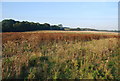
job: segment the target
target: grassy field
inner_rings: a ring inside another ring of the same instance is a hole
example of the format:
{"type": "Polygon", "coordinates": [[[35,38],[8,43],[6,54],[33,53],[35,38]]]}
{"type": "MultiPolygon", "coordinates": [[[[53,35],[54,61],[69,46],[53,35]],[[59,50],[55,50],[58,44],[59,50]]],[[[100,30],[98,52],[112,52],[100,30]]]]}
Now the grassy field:
{"type": "Polygon", "coordinates": [[[13,33],[15,32],[9,33],[3,33],[2,36],[2,42],[3,40],[2,47],[2,78],[5,79],[41,79],[39,80],[46,79],[120,79],[120,77],[118,74],[118,70],[119,66],[118,65],[120,61],[118,58],[120,55],[120,49],[118,40],[120,37],[118,34],[114,33],[107,33],[101,34],[101,32],[98,33],[88,32],[87,33],[75,32],[70,33],[66,31],[67,32],[49,31],[41,31],[37,32],[22,32],[24,33],[19,32],[13,33]]]}
{"type": "Polygon", "coordinates": [[[107,34],[118,35],[118,33],[116,32],[108,32],[96,31],[63,31],[57,30],[59,31],[55,30],[57,31],[53,30],[54,31],[45,30],[47,31],[43,30],[44,31],[31,31],[29,32],[29,31],[25,33],[72,33],[83,34],[107,34]]]}

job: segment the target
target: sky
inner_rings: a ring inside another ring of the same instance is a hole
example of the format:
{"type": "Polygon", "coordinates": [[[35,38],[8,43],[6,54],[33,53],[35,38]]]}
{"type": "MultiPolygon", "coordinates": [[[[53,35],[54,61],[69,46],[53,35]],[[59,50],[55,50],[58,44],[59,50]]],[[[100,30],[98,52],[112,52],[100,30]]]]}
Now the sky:
{"type": "Polygon", "coordinates": [[[119,2],[119,0],[0,0],[3,2],[119,2]]]}
{"type": "Polygon", "coordinates": [[[2,2],[2,19],[12,19],[22,21],[27,21],[43,23],[56,24],[63,24],[63,26],[68,27],[74,28],[78,27],[83,28],[90,28],[104,30],[118,30],[118,2],[2,2]]]}

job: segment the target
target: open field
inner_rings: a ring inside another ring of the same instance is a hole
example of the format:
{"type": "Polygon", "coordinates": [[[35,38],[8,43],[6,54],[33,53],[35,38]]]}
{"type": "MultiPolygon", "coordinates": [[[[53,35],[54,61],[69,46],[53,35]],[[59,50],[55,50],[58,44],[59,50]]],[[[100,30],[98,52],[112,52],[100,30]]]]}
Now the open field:
{"type": "MultiPolygon", "coordinates": [[[[116,32],[104,32],[100,31],[102,32],[98,31],[68,31],[54,30],[43,30],[39,31],[33,31],[21,32],[22,33],[72,33],[76,34],[74,33],[81,34],[107,34],[118,35],[120,33],[116,32]]],[[[7,33],[7,32],[6,31],[6,33],[7,33]]],[[[8,33],[9,33],[9,32],[8,31],[8,33]]]]}
{"type": "Polygon", "coordinates": [[[46,79],[120,79],[119,75],[118,74],[118,65],[120,61],[118,58],[120,55],[119,38],[118,34],[114,33],[109,33],[111,34],[105,33],[106,34],[87,32],[89,33],[78,33],[80,32],[74,33],[70,33],[66,31],[65,32],[59,31],[41,31],[37,32],[21,32],[3,33],[2,36],[2,42],[3,40],[2,47],[2,78],[5,79],[20,79],[18,78],[25,79],[41,79],[39,80],[46,79]]]}
{"type": "Polygon", "coordinates": [[[115,32],[104,32],[100,31],[102,32],[98,31],[63,31],[57,30],[59,31],[55,30],[57,31],[53,30],[54,31],[45,30],[47,31],[44,30],[42,31],[36,31],[26,32],[29,33],[74,33],[87,34],[91,34],[89,33],[94,34],[112,34],[117,35],[119,33],[115,32]]]}

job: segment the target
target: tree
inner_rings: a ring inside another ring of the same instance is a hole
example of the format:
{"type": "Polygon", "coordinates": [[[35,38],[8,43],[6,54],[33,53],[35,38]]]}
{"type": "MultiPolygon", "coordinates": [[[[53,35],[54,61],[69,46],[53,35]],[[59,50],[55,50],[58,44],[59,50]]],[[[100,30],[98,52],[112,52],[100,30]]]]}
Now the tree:
{"type": "Polygon", "coordinates": [[[29,31],[42,30],[64,30],[64,27],[63,29],[62,24],[56,25],[51,26],[50,24],[46,23],[43,24],[31,22],[25,21],[19,22],[21,21],[17,21],[10,19],[6,20],[3,20],[2,23],[2,28],[3,32],[22,32],[29,31]]]}
{"type": "Polygon", "coordinates": [[[77,30],[82,30],[79,28],[77,28],[77,30]]]}
{"type": "Polygon", "coordinates": [[[58,27],[60,27],[60,30],[64,30],[64,29],[62,24],[58,24],[58,27]]]}
{"type": "Polygon", "coordinates": [[[50,24],[46,23],[42,24],[44,25],[45,30],[50,30],[50,24]]]}
{"type": "Polygon", "coordinates": [[[0,32],[2,32],[2,22],[0,22],[0,32]]]}
{"type": "Polygon", "coordinates": [[[11,19],[7,20],[3,20],[2,23],[2,31],[4,32],[8,32],[13,30],[13,24],[17,23],[13,20],[11,19]]]}
{"type": "Polygon", "coordinates": [[[63,25],[62,24],[58,24],[58,27],[63,27],[63,25]]]}

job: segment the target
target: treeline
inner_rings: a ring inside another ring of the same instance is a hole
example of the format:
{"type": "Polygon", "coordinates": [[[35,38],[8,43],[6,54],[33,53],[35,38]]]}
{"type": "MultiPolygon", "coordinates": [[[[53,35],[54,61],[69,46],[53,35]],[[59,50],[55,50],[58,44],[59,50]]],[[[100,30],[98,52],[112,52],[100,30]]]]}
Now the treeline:
{"type": "Polygon", "coordinates": [[[5,19],[7,20],[2,20],[4,21],[0,22],[0,25],[2,23],[1,27],[2,25],[1,29],[2,27],[2,32],[21,32],[30,31],[43,30],[64,30],[64,27],[63,29],[62,24],[55,25],[51,25],[47,23],[42,24],[38,23],[31,22],[25,21],[19,22],[21,21],[16,21],[12,19],[5,19]]]}
{"type": "Polygon", "coordinates": [[[118,30],[100,30],[88,28],[72,28],[64,27],[64,30],[67,31],[92,31],[105,32],[116,32],[120,33],[120,31],[118,30]]]}
{"type": "Polygon", "coordinates": [[[47,23],[42,24],[38,23],[31,22],[25,21],[19,22],[21,21],[16,21],[12,19],[4,19],[6,20],[2,20],[0,23],[0,32],[21,32],[30,31],[45,30],[57,30],[72,31],[98,31],[113,32],[120,32],[120,31],[116,30],[110,30],[112,31],[108,30],[100,30],[88,28],[75,28],[63,27],[62,24],[55,25],[51,25],[47,23]]]}
{"type": "Polygon", "coordinates": [[[87,28],[70,28],[70,31],[99,31],[99,30],[87,28]]]}

